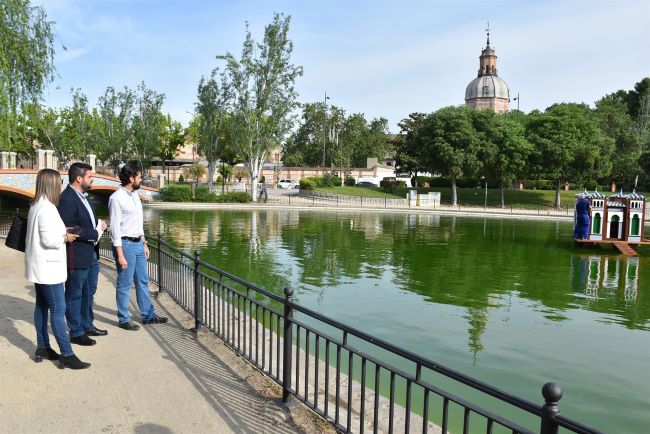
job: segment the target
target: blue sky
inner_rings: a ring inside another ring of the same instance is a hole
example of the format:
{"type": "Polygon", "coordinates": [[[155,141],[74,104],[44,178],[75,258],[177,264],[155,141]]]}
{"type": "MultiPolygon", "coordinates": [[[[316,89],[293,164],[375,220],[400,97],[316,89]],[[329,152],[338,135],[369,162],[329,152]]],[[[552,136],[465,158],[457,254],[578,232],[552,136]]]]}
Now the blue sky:
{"type": "Polygon", "coordinates": [[[507,82],[513,99],[519,92],[522,110],[543,109],[556,102],[583,102],[590,104],[602,96],[619,89],[629,89],[650,72],[647,31],[650,2],[646,0],[597,1],[517,1],[513,0],[455,1],[386,1],[322,0],[318,1],[98,0],[32,0],[44,6],[50,19],[56,22],[57,53],[55,62],[59,76],[44,94],[45,103],[59,108],[71,104],[70,87],[81,88],[93,106],[107,86],[134,88],[141,82],[166,95],[164,110],[186,125],[194,108],[198,80],[218,65],[215,56],[229,51],[239,55],[247,20],[257,40],[275,11],[293,16],[290,35],[294,43],[294,63],[304,67],[304,75],[296,82],[300,102],[322,101],[325,91],[331,98],[328,102],[344,108],[348,113],[363,112],[368,118],[382,116],[389,118],[391,131],[398,131],[397,122],[413,111],[430,112],[444,106],[463,104],[465,87],[477,74],[479,53],[484,46],[486,22],[490,21],[492,46],[497,51],[499,75],[507,82]]]}

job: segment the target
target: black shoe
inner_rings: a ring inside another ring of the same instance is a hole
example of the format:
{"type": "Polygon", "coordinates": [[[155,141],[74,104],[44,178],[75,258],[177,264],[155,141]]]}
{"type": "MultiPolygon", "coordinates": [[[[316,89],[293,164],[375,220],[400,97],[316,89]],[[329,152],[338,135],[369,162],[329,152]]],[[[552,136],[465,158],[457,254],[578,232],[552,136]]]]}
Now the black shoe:
{"type": "Polygon", "coordinates": [[[82,336],[72,337],[70,339],[71,343],[84,346],[91,346],[96,344],[96,341],[92,339],[85,335],[80,335],[82,336]]]}
{"type": "Polygon", "coordinates": [[[91,366],[91,364],[86,362],[79,360],[77,356],[73,354],[69,356],[62,356],[59,361],[59,368],[62,369],[66,368],[75,369],[85,369],[91,366]]]}
{"type": "Polygon", "coordinates": [[[143,324],[145,325],[158,324],[162,324],[167,323],[168,319],[167,317],[155,316],[154,317],[147,320],[143,320],[143,324]]]}
{"type": "Polygon", "coordinates": [[[131,321],[123,323],[119,323],[119,327],[126,330],[133,331],[139,330],[140,326],[135,323],[131,321]]]}
{"type": "Polygon", "coordinates": [[[43,359],[52,360],[59,360],[60,356],[57,352],[50,347],[44,348],[37,348],[34,358],[35,362],[42,362],[43,359]]]}
{"type": "Polygon", "coordinates": [[[108,333],[108,331],[106,330],[99,329],[95,327],[93,327],[93,328],[85,333],[87,337],[88,336],[106,336],[108,333]]]}

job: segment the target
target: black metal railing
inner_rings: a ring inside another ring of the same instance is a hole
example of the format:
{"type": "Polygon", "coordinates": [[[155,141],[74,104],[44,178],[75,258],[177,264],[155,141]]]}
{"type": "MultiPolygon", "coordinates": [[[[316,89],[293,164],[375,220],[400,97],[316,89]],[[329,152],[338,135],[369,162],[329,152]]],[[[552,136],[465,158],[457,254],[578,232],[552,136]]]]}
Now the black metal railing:
{"type": "MultiPolygon", "coordinates": [[[[205,327],[222,339],[225,344],[281,386],[284,401],[293,396],[344,432],[433,432],[437,425],[445,432],[467,432],[557,433],[559,426],[576,433],[598,433],[594,429],[559,415],[558,402],[562,395],[560,387],[552,382],[543,387],[544,405],[539,405],[525,400],[406,350],[293,302],[291,288],[284,288],[284,297],[255,285],[203,261],[199,251],[189,254],[167,243],[158,235],[157,239],[149,240],[151,255],[149,261],[150,278],[195,318],[195,329],[205,327]],[[453,388],[481,392],[490,403],[491,410],[447,390],[452,383],[453,388]],[[517,415],[506,418],[503,414],[517,415]]],[[[102,247],[102,255],[106,256],[110,249],[102,247]]]]}
{"type": "MultiPolygon", "coordinates": [[[[558,403],[562,396],[561,388],[556,383],[546,383],[542,389],[545,404],[539,405],[506,392],[295,303],[292,298],[293,289],[284,287],[284,297],[259,287],[201,260],[200,253],[188,254],[166,242],[158,235],[157,239],[149,240],[151,254],[148,264],[149,278],[194,317],[196,329],[207,327],[229,347],[281,386],[284,402],[292,395],[343,432],[434,432],[440,428],[444,432],[499,432],[556,434],[561,427],[568,432],[587,434],[600,432],[559,414],[558,403]],[[458,394],[449,392],[450,388],[470,392],[473,397],[478,392],[492,402],[482,406],[458,394]]],[[[106,259],[113,259],[110,241],[105,235],[100,242],[100,255],[106,259]]],[[[7,234],[13,213],[0,213],[0,234],[7,234]]]]}

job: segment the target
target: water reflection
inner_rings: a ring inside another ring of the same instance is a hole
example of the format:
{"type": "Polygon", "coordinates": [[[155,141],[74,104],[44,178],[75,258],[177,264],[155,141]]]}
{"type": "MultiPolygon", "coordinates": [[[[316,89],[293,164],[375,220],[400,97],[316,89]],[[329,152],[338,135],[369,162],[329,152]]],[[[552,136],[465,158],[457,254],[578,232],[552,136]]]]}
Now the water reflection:
{"type": "Polygon", "coordinates": [[[604,298],[621,298],[626,301],[636,301],[638,297],[640,258],[635,256],[625,256],[619,255],[614,257],[598,255],[591,255],[581,257],[573,256],[572,261],[576,263],[571,272],[578,273],[578,279],[586,297],[592,300],[598,300],[604,298]]]}

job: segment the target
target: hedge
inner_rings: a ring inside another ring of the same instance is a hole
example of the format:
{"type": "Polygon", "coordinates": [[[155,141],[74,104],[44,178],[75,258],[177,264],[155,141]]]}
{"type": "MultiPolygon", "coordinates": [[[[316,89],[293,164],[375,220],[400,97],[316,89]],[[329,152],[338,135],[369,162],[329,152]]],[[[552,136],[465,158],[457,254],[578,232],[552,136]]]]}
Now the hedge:
{"type": "Polygon", "coordinates": [[[161,200],[169,202],[189,202],[212,203],[245,203],[253,201],[250,194],[245,192],[232,192],[219,195],[214,193],[210,193],[207,187],[198,187],[195,191],[195,198],[192,200],[191,186],[186,184],[171,184],[160,190],[161,200]]]}

